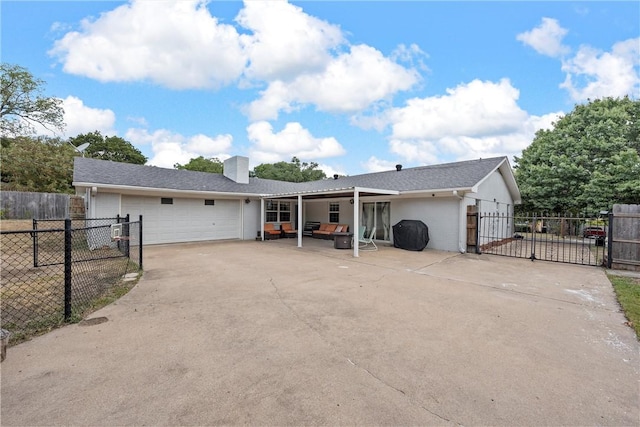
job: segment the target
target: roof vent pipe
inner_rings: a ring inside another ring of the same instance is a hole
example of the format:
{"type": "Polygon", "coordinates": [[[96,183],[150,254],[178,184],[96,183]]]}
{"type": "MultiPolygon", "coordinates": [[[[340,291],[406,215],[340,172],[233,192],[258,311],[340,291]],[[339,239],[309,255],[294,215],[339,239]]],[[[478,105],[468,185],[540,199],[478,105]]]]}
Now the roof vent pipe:
{"type": "Polygon", "coordinates": [[[334,180],[337,180],[339,176],[338,174],[334,174],[333,176],[334,180]]]}
{"type": "Polygon", "coordinates": [[[396,167],[396,169],[398,172],[402,170],[402,165],[400,164],[398,164],[394,167],[396,167]]]}

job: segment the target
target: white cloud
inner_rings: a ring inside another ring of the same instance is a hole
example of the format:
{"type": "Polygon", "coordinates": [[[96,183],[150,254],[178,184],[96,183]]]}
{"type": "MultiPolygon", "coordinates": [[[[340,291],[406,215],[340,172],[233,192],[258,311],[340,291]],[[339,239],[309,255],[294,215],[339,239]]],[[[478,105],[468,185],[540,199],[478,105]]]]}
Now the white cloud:
{"type": "Polygon", "coordinates": [[[134,123],[139,126],[143,127],[147,127],[149,125],[148,124],[147,120],[143,117],[129,116],[125,119],[128,121],[134,123]]]}
{"type": "Polygon", "coordinates": [[[112,81],[131,81],[148,80],[176,89],[217,87],[227,84],[240,76],[247,60],[240,44],[239,34],[233,26],[219,23],[207,10],[205,0],[158,1],[135,0],[105,13],[95,20],[82,20],[80,31],[69,32],[62,38],[56,41],[49,53],[59,59],[63,64],[65,72],[89,77],[103,82],[112,81]]]}
{"type": "Polygon", "coordinates": [[[328,178],[332,178],[335,174],[344,176],[347,174],[346,173],[344,169],[339,167],[335,167],[325,164],[318,164],[318,168],[316,169],[322,170],[328,178]]]}
{"type": "Polygon", "coordinates": [[[589,46],[582,46],[574,57],[563,62],[562,69],[566,74],[566,80],[559,86],[568,90],[573,100],[580,101],[605,97],[618,97],[640,93],[640,63],[638,59],[640,55],[640,38],[634,38],[614,44],[610,52],[603,52],[589,46]]]}
{"type": "Polygon", "coordinates": [[[287,123],[282,131],[274,132],[272,125],[265,121],[250,124],[247,128],[248,138],[253,144],[250,150],[250,159],[257,164],[266,163],[272,163],[280,161],[290,161],[293,156],[297,157],[302,161],[312,161],[316,159],[344,155],[345,151],[341,144],[333,137],[323,138],[316,138],[306,129],[296,122],[287,123]]]}
{"type": "Polygon", "coordinates": [[[388,142],[391,152],[412,163],[431,164],[445,160],[458,160],[506,155],[510,156],[517,155],[531,143],[537,130],[541,128],[550,128],[552,121],[556,120],[560,113],[553,113],[541,117],[530,116],[517,105],[519,93],[506,78],[498,83],[475,81],[447,90],[447,96],[410,99],[404,107],[390,110],[386,116],[393,130],[388,142]]]}
{"type": "MultiPolygon", "coordinates": [[[[252,121],[278,118],[279,112],[290,112],[311,104],[320,112],[355,113],[388,101],[398,92],[410,89],[421,78],[413,65],[425,69],[422,59],[426,56],[417,45],[400,46],[389,58],[368,45],[349,45],[340,27],[307,14],[299,7],[283,1],[246,1],[234,21],[242,34],[233,25],[221,23],[207,10],[207,0],[184,0],[162,1],[133,0],[95,18],[82,20],[79,30],[68,32],[55,42],[49,54],[61,61],[65,72],[84,76],[104,82],[147,81],[175,89],[218,88],[232,83],[241,89],[264,88],[257,98],[244,107],[252,121]]],[[[56,24],[55,29],[64,28],[56,24]]]]}
{"type": "Polygon", "coordinates": [[[415,164],[432,164],[439,163],[441,154],[438,149],[437,144],[431,141],[425,140],[403,140],[391,138],[389,141],[389,147],[391,152],[398,155],[400,157],[415,164]]]}
{"type": "Polygon", "coordinates": [[[361,164],[364,170],[368,172],[379,172],[383,171],[394,170],[397,163],[380,159],[372,155],[367,161],[361,164]]]}
{"type": "Polygon", "coordinates": [[[429,69],[424,62],[424,60],[429,58],[429,55],[424,52],[416,43],[407,46],[401,43],[393,52],[391,58],[393,61],[404,62],[408,64],[413,68],[417,68],[423,71],[429,71],[429,69]]]}
{"type": "Polygon", "coordinates": [[[516,36],[518,40],[531,47],[541,54],[552,57],[559,57],[569,53],[569,47],[562,44],[562,40],[568,31],[560,26],[559,22],[555,19],[544,17],[541,24],[537,27],[530,31],[521,33],[516,36]]]}
{"type": "Polygon", "coordinates": [[[572,99],[578,102],[605,97],[620,97],[640,93],[640,63],[637,59],[640,55],[640,38],[630,39],[615,43],[610,52],[605,52],[587,45],[581,46],[573,56],[569,58],[570,48],[562,44],[562,40],[568,31],[560,26],[557,20],[543,17],[541,25],[532,30],[517,35],[517,39],[534,49],[539,53],[551,57],[562,58],[562,71],[566,73],[565,81],[559,86],[568,91],[572,99]]]}
{"type": "Polygon", "coordinates": [[[388,114],[388,118],[391,122],[393,131],[392,138],[397,139],[410,139],[414,138],[431,139],[437,139],[452,135],[489,135],[502,134],[519,128],[527,113],[519,108],[516,102],[519,96],[519,91],[513,87],[508,79],[503,79],[498,83],[476,80],[469,83],[460,85],[453,89],[447,89],[447,95],[438,97],[416,98],[408,100],[405,107],[392,109],[388,114]]]}
{"type": "Polygon", "coordinates": [[[73,137],[98,130],[105,136],[112,136],[117,134],[114,129],[115,119],[115,115],[113,111],[109,109],[92,108],[85,105],[81,99],[73,96],[69,96],[63,100],[64,120],[66,126],[64,135],[68,137],[73,137]]]}
{"type": "Polygon", "coordinates": [[[235,19],[239,24],[252,31],[252,35],[243,35],[242,39],[250,62],[245,74],[250,78],[257,78],[263,80],[288,80],[302,73],[322,70],[331,59],[330,50],[345,42],[339,27],[320,20],[303,12],[301,8],[290,4],[285,1],[245,1],[244,6],[235,19]]]}
{"type": "Polygon", "coordinates": [[[133,128],[127,131],[126,136],[127,140],[138,146],[145,145],[151,145],[151,149],[153,153],[151,159],[146,163],[149,165],[171,168],[177,163],[184,164],[188,163],[191,159],[201,156],[208,158],[216,157],[221,160],[231,157],[228,153],[232,146],[232,136],[227,134],[213,137],[200,134],[188,137],[163,129],[149,133],[147,129],[133,128]]]}
{"type": "Polygon", "coordinates": [[[365,109],[378,101],[390,99],[395,93],[411,88],[420,78],[415,70],[405,68],[383,56],[381,52],[367,45],[351,46],[350,52],[341,54],[332,60],[322,72],[303,74],[289,83],[278,81],[272,82],[266,90],[261,93],[261,98],[251,103],[247,111],[252,120],[276,119],[280,110],[290,111],[300,104],[314,104],[319,111],[346,113],[354,113],[365,109]]]}

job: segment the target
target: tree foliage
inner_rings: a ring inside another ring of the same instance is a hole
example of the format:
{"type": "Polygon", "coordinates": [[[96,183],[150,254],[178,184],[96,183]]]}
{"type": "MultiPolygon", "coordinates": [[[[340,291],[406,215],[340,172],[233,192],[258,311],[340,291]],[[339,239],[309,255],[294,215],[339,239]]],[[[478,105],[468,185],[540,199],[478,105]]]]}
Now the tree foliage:
{"type": "Polygon", "coordinates": [[[189,162],[184,165],[177,163],[173,167],[180,170],[185,170],[205,172],[214,173],[223,173],[223,162],[216,158],[204,158],[202,155],[196,158],[192,158],[189,162]]]}
{"type": "Polygon", "coordinates": [[[305,162],[301,163],[297,157],[293,157],[291,162],[279,162],[272,164],[262,164],[255,167],[253,173],[254,177],[292,182],[303,182],[319,180],[326,178],[326,174],[322,170],[318,169],[318,164],[314,162],[309,163],[305,162]]]}
{"type": "Polygon", "coordinates": [[[515,159],[516,176],[525,207],[529,209],[552,212],[575,211],[597,212],[610,209],[614,203],[640,203],[640,102],[626,98],[606,98],[575,106],[574,110],[554,123],[553,129],[538,131],[531,145],[524,150],[521,157],[515,159]]]}
{"type": "Polygon", "coordinates": [[[3,190],[16,191],[62,193],[73,193],[72,189],[74,149],[68,143],[57,138],[21,136],[14,138],[4,138],[0,150],[0,157],[2,162],[1,177],[3,190]]]}
{"type": "Polygon", "coordinates": [[[51,97],[42,96],[44,81],[36,78],[26,69],[17,65],[2,63],[0,67],[1,74],[0,133],[6,137],[13,137],[23,135],[34,134],[36,124],[52,131],[62,131],[64,128],[62,100],[51,97]]]}
{"type": "Polygon", "coordinates": [[[73,138],[69,138],[69,142],[73,145],[77,147],[85,143],[89,143],[89,145],[84,151],[84,156],[87,157],[124,163],[140,164],[142,165],[146,163],[147,159],[138,149],[129,142],[117,136],[108,136],[104,137],[99,131],[96,131],[85,134],[81,134],[73,138]]]}

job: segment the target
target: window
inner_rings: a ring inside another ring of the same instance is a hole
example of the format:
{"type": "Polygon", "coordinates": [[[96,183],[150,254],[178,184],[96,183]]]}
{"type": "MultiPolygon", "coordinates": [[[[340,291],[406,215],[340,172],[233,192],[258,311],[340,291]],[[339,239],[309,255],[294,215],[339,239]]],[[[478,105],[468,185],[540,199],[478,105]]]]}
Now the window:
{"type": "Polygon", "coordinates": [[[174,204],[173,203],[173,198],[161,198],[161,204],[170,205],[174,204]]]}
{"type": "Polygon", "coordinates": [[[266,209],[266,222],[291,222],[291,204],[288,202],[282,202],[270,200],[267,200],[265,205],[266,209]]]}
{"type": "Polygon", "coordinates": [[[215,204],[215,200],[209,199],[205,199],[204,201],[204,205],[207,206],[214,206],[215,204]]]}
{"type": "Polygon", "coordinates": [[[290,222],[290,217],[291,219],[290,212],[290,203],[286,202],[280,202],[279,205],[280,215],[279,222],[290,222]]]}
{"type": "Polygon", "coordinates": [[[332,223],[339,223],[339,215],[340,207],[339,203],[330,203],[329,206],[329,222],[332,223]]]}

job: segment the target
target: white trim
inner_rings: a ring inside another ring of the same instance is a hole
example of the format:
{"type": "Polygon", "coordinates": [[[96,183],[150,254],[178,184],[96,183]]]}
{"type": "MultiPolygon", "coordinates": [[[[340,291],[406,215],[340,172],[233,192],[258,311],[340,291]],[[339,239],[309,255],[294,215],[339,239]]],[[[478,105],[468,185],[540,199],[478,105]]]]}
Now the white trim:
{"type": "Polygon", "coordinates": [[[456,191],[464,193],[473,192],[477,192],[477,186],[472,187],[454,187],[442,189],[434,189],[414,190],[404,191],[400,192],[400,195],[413,195],[432,194],[448,196],[451,196],[453,191],[456,191]]]}
{"type": "Polygon", "coordinates": [[[495,172],[499,170],[513,200],[514,205],[521,204],[521,194],[518,187],[513,171],[507,158],[505,157],[499,165],[498,165],[475,185],[474,188],[478,187],[485,181],[495,172]]]}
{"type": "Polygon", "coordinates": [[[373,188],[353,187],[345,187],[341,188],[337,188],[317,190],[296,192],[290,193],[278,193],[262,196],[268,198],[281,198],[295,196],[309,196],[321,194],[341,194],[346,193],[353,192],[357,189],[361,192],[365,192],[370,193],[388,195],[397,195],[401,194],[399,191],[395,190],[375,189],[373,188]]]}
{"type": "Polygon", "coordinates": [[[119,185],[106,184],[86,183],[73,182],[71,185],[81,187],[96,187],[102,192],[107,192],[118,193],[126,195],[142,195],[153,196],[159,194],[165,195],[172,194],[177,194],[173,197],[186,197],[186,195],[197,196],[206,196],[206,198],[219,197],[231,198],[264,197],[268,195],[255,193],[223,192],[197,190],[184,190],[164,188],[141,187],[137,186],[119,185]]]}

